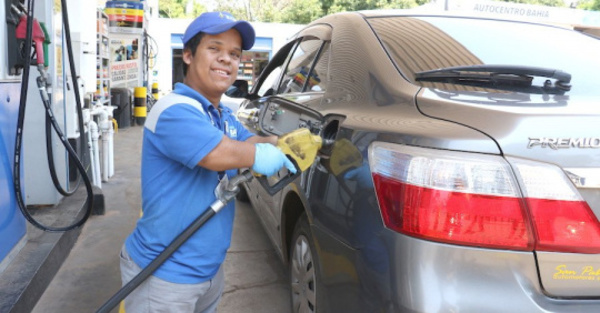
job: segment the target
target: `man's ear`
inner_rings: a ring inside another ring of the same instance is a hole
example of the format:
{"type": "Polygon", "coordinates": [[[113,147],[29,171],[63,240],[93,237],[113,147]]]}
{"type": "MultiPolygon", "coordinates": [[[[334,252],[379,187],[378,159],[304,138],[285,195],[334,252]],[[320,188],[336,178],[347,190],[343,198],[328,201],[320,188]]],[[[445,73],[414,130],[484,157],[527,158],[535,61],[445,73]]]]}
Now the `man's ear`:
{"type": "Polygon", "coordinates": [[[188,65],[190,65],[192,60],[192,54],[190,49],[184,49],[183,52],[182,58],[184,63],[188,65]]]}

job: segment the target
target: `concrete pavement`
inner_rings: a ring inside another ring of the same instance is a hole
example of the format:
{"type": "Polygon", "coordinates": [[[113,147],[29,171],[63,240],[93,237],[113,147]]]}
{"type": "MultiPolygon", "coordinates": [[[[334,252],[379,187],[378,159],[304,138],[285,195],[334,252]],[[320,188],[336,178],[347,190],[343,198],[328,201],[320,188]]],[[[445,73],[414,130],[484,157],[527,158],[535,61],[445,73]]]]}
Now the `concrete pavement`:
{"type": "MultiPolygon", "coordinates": [[[[141,208],[140,185],[140,161],[142,130],[141,126],[136,126],[120,130],[115,136],[115,175],[102,185],[106,213],[101,216],[92,216],[81,230],[79,238],[68,257],[34,308],[33,313],[94,312],[120,288],[120,278],[118,254],[124,239],[132,231],[141,208]]],[[[255,214],[248,204],[237,202],[237,206],[232,244],[225,262],[226,287],[218,309],[219,313],[247,312],[276,313],[290,313],[290,293],[287,281],[287,271],[277,257],[255,214]]]]}

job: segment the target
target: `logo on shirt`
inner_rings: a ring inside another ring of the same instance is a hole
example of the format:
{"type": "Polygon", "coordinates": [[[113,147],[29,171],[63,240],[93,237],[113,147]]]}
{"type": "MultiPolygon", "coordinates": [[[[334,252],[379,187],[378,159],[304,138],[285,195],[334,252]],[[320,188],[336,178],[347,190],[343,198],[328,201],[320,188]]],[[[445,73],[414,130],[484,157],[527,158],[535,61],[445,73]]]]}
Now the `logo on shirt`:
{"type": "Polygon", "coordinates": [[[237,138],[237,129],[235,127],[231,126],[230,127],[229,125],[228,130],[229,137],[233,138],[237,138]]]}

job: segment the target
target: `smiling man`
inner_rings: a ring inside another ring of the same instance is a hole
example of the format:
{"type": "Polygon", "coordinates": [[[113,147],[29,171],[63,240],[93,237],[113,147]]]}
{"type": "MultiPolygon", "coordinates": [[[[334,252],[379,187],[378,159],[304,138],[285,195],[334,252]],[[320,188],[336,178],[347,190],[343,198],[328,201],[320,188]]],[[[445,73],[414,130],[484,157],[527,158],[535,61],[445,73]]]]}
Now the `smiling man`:
{"type": "MultiPolygon", "coordinates": [[[[143,217],[138,221],[136,227],[123,246],[120,257],[123,286],[127,283],[163,251],[179,233],[207,209],[216,199],[214,191],[219,183],[223,183],[236,174],[238,168],[250,167],[259,174],[270,176],[285,166],[292,172],[296,171],[293,165],[281,151],[273,145],[278,138],[254,136],[242,126],[229,109],[220,104],[221,96],[236,79],[242,51],[252,48],[255,38],[254,30],[248,22],[235,20],[231,14],[224,12],[207,12],[195,19],[188,27],[183,38],[184,82],[176,84],[174,91],[157,102],[149,113],[144,126],[141,173],[143,217]]],[[[211,219],[185,243],[149,278],[125,299],[125,312],[215,312],[224,286],[222,263],[230,244],[234,214],[234,204],[230,203],[211,219]]]]}

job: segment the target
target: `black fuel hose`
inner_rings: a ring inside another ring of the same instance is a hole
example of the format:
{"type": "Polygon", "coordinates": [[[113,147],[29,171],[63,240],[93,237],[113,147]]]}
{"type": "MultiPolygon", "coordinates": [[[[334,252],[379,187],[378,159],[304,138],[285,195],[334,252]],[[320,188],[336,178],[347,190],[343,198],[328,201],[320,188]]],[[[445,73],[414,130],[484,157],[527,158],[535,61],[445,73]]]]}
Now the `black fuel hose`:
{"type": "MultiPolygon", "coordinates": [[[[71,196],[77,191],[81,184],[82,176],[78,176],[76,185],[70,190],[66,190],[61,185],[56,172],[55,164],[53,154],[52,142],[51,125],[52,125],[50,117],[47,114],[46,119],[46,141],[47,159],[51,178],[56,190],[63,196],[71,196]]],[[[76,96],[78,123],[78,127],[80,131],[80,147],[79,154],[80,152],[82,157],[86,148],[85,144],[86,142],[83,137],[83,118],[80,99],[78,95],[79,95],[78,83],[74,77],[76,77],[72,61],[72,55],[70,52],[69,57],[69,61],[74,87],[74,92],[76,96]]],[[[68,12],[65,7],[64,11],[67,16],[63,15],[63,19],[67,21],[68,25],[68,12]]],[[[69,45],[71,41],[70,38],[70,31],[67,31],[67,44],[69,45]]],[[[70,155],[69,156],[69,160],[74,161],[70,155]]],[[[67,26],[65,30],[69,27],[67,26]]]]}
{"type": "MultiPolygon", "coordinates": [[[[50,105],[50,101],[45,92],[41,92],[44,105],[48,116],[60,140],[77,167],[80,173],[87,190],[88,197],[85,204],[87,208],[82,218],[70,225],[63,227],[53,227],[41,224],[32,217],[24,202],[21,187],[21,180],[20,173],[22,157],[21,156],[23,133],[23,129],[27,97],[29,77],[31,64],[32,31],[33,25],[34,0],[28,0],[26,37],[24,46],[25,52],[25,64],[23,70],[21,91],[15,142],[13,173],[13,182],[17,203],[26,220],[36,227],[45,231],[52,232],[65,232],[79,227],[85,223],[91,214],[93,207],[93,192],[91,183],[83,165],[75,152],[62,132],[55,118],[50,105]]],[[[61,0],[63,25],[65,33],[71,73],[72,77],[77,77],[74,64],[68,19],[66,0],[61,0]]],[[[79,115],[82,115],[81,102],[78,85],[74,83],[74,90],[79,115]]],[[[45,90],[46,86],[45,77],[40,76],[37,80],[40,91],[45,90]]],[[[80,125],[80,131],[83,131],[83,124],[81,120],[80,125]]]]}
{"type": "MultiPolygon", "coordinates": [[[[45,129],[46,135],[46,142],[47,160],[51,178],[54,185],[56,189],[61,195],[66,196],[70,196],[75,193],[78,189],[81,183],[81,176],[78,176],[77,182],[74,187],[70,190],[66,190],[62,186],[59,180],[58,176],[56,172],[56,168],[53,156],[52,137],[52,125],[50,117],[46,115],[45,129]]],[[[83,143],[84,143],[83,139],[79,141],[83,144],[80,148],[80,153],[83,153],[84,149],[83,143]]],[[[80,120],[83,117],[79,116],[80,120]]],[[[70,157],[68,159],[72,161],[70,157]]]]}
{"type": "MultiPolygon", "coordinates": [[[[62,9],[62,16],[68,52],[70,71],[72,79],[78,117],[78,124],[80,136],[80,151],[83,155],[86,145],[86,143],[84,136],[84,132],[83,115],[80,91],[79,88],[78,76],[76,71],[73,53],[70,27],[69,22],[67,4],[66,0],[61,0],[62,9]]],[[[82,167],[82,177],[86,175],[87,171],[82,167]]],[[[78,157],[77,160],[81,163],[78,157]]],[[[89,182],[89,176],[88,179],[89,182]]]]}
{"type": "Polygon", "coordinates": [[[216,214],[215,210],[211,208],[208,208],[168,245],[162,252],[134,277],[124,286],[120,289],[95,312],[98,313],[108,313],[123,300],[142,283],[176,251],[183,244],[199,229],[210,219],[216,214]]]}
{"type": "Polygon", "coordinates": [[[221,197],[215,201],[187,227],[178,235],[172,241],[164,250],[143,269],[119,290],[96,311],[96,313],[108,313],[115,307],[150,276],[182,245],[199,229],[209,220],[221,210],[228,203],[235,198],[239,191],[239,185],[245,182],[252,180],[254,176],[249,170],[245,171],[231,178],[226,189],[222,193],[221,197]]]}

